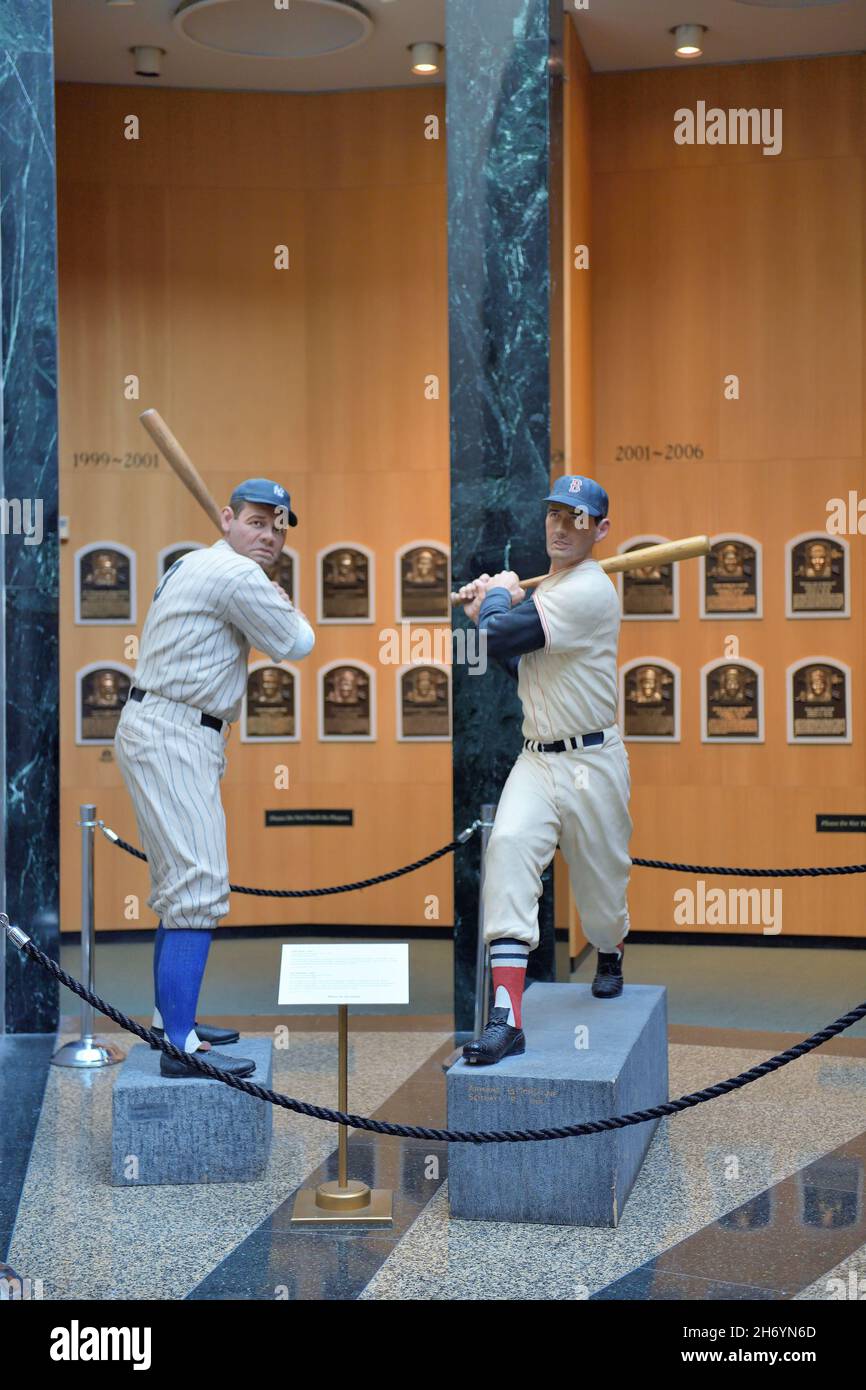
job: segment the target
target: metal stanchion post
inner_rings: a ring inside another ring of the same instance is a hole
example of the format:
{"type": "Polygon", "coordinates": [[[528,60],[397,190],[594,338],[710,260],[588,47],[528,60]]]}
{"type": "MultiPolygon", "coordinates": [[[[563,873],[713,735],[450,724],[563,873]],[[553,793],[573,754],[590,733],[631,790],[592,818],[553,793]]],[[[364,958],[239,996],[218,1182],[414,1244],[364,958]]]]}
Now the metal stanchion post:
{"type": "MultiPolygon", "coordinates": [[[[291,1219],[292,1223],[392,1223],[392,1191],[385,1189],[371,1189],[365,1182],[348,1178],[347,1126],[340,1125],[338,1136],[338,1180],[321,1183],[317,1188],[301,1188],[296,1198],[291,1219]]],[[[338,1005],[338,1109],[346,1114],[348,1106],[348,1005],[338,1005]]]]}
{"type": "MultiPolygon", "coordinates": [[[[94,914],[94,832],[96,825],[96,806],[91,804],[80,805],[80,819],[78,823],[82,830],[81,952],[81,973],[88,990],[92,993],[95,987],[95,969],[94,946],[95,935],[94,914]]],[[[80,1038],[66,1043],[57,1050],[52,1058],[52,1064],[65,1067],[84,1069],[93,1069],[123,1061],[125,1052],[113,1043],[93,1037],[93,1007],[82,999],[80,1038]]]]}
{"type": "Polygon", "coordinates": [[[489,955],[484,939],[483,896],[486,854],[496,810],[495,804],[483,804],[481,808],[481,839],[478,908],[478,929],[476,959],[475,1006],[473,1038],[478,1039],[486,1026],[490,978],[489,969],[489,955]]]}

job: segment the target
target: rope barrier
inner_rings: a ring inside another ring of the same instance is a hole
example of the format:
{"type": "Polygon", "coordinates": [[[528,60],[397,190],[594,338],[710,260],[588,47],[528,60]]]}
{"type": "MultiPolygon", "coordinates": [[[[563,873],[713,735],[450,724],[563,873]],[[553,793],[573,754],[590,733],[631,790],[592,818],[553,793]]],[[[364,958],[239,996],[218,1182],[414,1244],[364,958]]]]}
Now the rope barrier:
{"type": "MultiPolygon", "coordinates": [[[[483,823],[477,820],[454,840],[428,855],[401,868],[357,882],[331,887],[297,890],[271,890],[229,884],[230,890],[237,893],[256,896],[282,898],[299,898],[320,896],[358,890],[394,879],[414,871],[457,849],[468,840],[483,823]]],[[[866,872],[866,864],[839,866],[818,866],[802,868],[748,868],[700,865],[634,857],[631,861],[633,866],[697,874],[754,877],[809,877],[856,874],[866,872]]],[[[110,841],[131,855],[146,862],[147,856],[140,850],[129,844],[100,820],[94,823],[110,841]]]]}
{"type": "Polygon", "coordinates": [[[813,877],[829,875],[842,875],[862,873],[866,872],[866,864],[858,864],[842,866],[824,866],[788,868],[750,868],[698,865],[651,859],[634,858],[630,861],[636,866],[699,874],[756,877],[813,877]]]}
{"type": "MultiPolygon", "coordinates": [[[[265,889],[229,884],[230,891],[241,894],[264,897],[283,898],[298,898],[315,897],[353,891],[389,881],[417,870],[454,851],[461,845],[467,842],[482,823],[476,820],[455,839],[429,854],[403,867],[360,881],[336,886],[299,890],[265,889]]],[[[111,842],[135,857],[146,862],[148,856],[124,840],[100,820],[94,823],[111,842]]]]}
{"type": "Polygon", "coordinates": [[[293,1098],[219,1071],[194,1054],[187,1054],[152,1033],[97,996],[63,970],[58,963],[44,954],[20,928],[10,926],[6,914],[0,914],[0,920],[13,944],[48,971],[62,984],[125,1029],[177,1060],[186,1062],[201,1074],[273,1105],[327,1122],[391,1136],[457,1143],[533,1142],[585,1136],[622,1128],[675,1114],[728,1093],[760,1079],[813,1050],[866,1016],[866,1001],[801,1042],[746,1071],[704,1089],[648,1109],[580,1124],[546,1129],[509,1131],[457,1131],[391,1123],[315,1105],[293,1098]]]}

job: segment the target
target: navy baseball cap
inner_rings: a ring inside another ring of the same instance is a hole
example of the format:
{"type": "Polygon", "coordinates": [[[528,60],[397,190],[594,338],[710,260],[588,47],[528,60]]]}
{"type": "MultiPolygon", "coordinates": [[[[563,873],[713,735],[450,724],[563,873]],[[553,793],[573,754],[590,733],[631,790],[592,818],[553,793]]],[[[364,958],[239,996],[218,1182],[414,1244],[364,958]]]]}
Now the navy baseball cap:
{"type": "Polygon", "coordinates": [[[233,506],[242,501],[269,506],[286,508],[288,513],[288,524],[295,527],[298,523],[297,517],[290,509],[290,494],[281,485],[266,478],[252,478],[244,481],[234,489],[230,499],[229,505],[233,506]]]}
{"type": "Polygon", "coordinates": [[[543,500],[560,503],[569,507],[584,510],[597,519],[602,519],[607,516],[609,507],[608,493],[594,480],[583,475],[565,475],[555,480],[551,493],[543,500]]]}

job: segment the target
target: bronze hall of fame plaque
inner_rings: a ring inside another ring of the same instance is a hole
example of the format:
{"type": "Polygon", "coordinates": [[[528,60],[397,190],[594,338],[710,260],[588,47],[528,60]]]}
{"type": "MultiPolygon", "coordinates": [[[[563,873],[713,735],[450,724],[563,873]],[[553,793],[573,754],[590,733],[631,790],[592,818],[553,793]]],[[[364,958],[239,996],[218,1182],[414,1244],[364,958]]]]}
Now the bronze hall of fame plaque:
{"type": "Polygon", "coordinates": [[[625,738],[648,741],[679,741],[680,710],[678,669],[667,662],[649,656],[628,664],[621,672],[621,707],[623,711],[623,730],[625,738]]]}
{"type": "Polygon", "coordinates": [[[135,553],[116,542],[99,542],[80,549],[75,555],[75,623],[80,624],[114,624],[135,622],[135,553]]]}
{"type": "Polygon", "coordinates": [[[839,660],[822,657],[816,657],[801,661],[788,668],[788,743],[849,743],[851,739],[850,698],[850,668],[839,660]]]}
{"type": "Polygon", "coordinates": [[[357,661],[337,663],[319,671],[319,738],[349,741],[375,739],[374,677],[372,669],[357,661]]]}
{"type": "Polygon", "coordinates": [[[158,583],[176,561],[195,550],[205,548],[199,542],[178,542],[161,550],[158,555],[157,576],[158,583]]]}
{"type": "Polygon", "coordinates": [[[727,535],[713,539],[709,555],[701,557],[699,578],[700,586],[700,618],[755,618],[761,616],[760,565],[760,548],[759,543],[744,536],[727,535]]]}
{"type": "Polygon", "coordinates": [[[373,617],[372,588],[373,572],[373,555],[359,544],[350,543],[319,552],[319,622],[370,622],[373,617]]]}
{"type": "MultiPolygon", "coordinates": [[[[624,618],[672,619],[678,616],[676,565],[672,564],[664,565],[651,564],[623,572],[618,576],[621,582],[622,611],[624,618]]],[[[629,542],[621,548],[619,553],[627,553],[663,542],[664,538],[652,536],[638,538],[629,542]]]]}
{"type": "Polygon", "coordinates": [[[76,675],[76,744],[104,744],[113,742],[118,722],[133,682],[133,673],[129,669],[106,662],[93,664],[82,669],[76,675]]]}
{"type": "Polygon", "coordinates": [[[740,659],[713,662],[702,668],[702,704],[701,737],[703,742],[754,743],[763,742],[763,694],[761,669],[740,659]]]}
{"type": "Polygon", "coordinates": [[[261,664],[250,669],[247,679],[246,695],[241,730],[242,741],[297,741],[300,735],[296,696],[297,684],[294,673],[285,667],[272,664],[261,664]]]}
{"type": "Polygon", "coordinates": [[[435,543],[417,541],[402,548],[397,557],[398,566],[397,583],[399,598],[398,620],[415,620],[450,621],[451,609],[450,605],[449,556],[445,548],[435,543]]]}
{"type": "Polygon", "coordinates": [[[818,533],[797,536],[786,544],[787,575],[786,580],[786,616],[796,618],[849,617],[849,587],[848,546],[844,539],[818,533]]]}
{"type": "Polygon", "coordinates": [[[450,716],[450,683],[448,669],[434,665],[417,665],[398,671],[398,740],[447,740],[451,737],[450,716]]]}

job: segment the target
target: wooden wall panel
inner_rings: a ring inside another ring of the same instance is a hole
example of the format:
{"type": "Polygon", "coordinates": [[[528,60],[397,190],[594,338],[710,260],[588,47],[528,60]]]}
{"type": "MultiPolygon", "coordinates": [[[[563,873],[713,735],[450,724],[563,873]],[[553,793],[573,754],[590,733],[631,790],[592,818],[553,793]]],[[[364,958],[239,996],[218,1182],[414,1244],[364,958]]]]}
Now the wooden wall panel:
{"type": "MultiPolygon", "coordinates": [[[[449,540],[446,225],[443,90],[435,88],[306,96],[129,89],[62,84],[58,89],[61,510],[70,517],[71,535],[61,557],[63,928],[78,929],[78,804],[91,799],[122,836],[137,843],[133,811],[116,764],[74,743],[74,670],[94,660],[123,661],[125,639],[141,630],[156,580],[157,551],[175,540],[215,540],[215,531],[163,462],[155,473],[73,468],[76,451],[152,449],[136,416],[153,404],[173,427],[221,504],[241,478],[264,473],[286,482],[301,522],[288,539],[301,553],[299,607],[316,621],[316,550],[351,536],[376,552],[376,618],[372,625],[318,628],[315,652],[299,664],[303,730],[300,744],[251,746],[233,730],[223,788],[232,881],[275,888],[330,885],[376,874],[417,858],[451,838],[450,745],[396,742],[395,666],[380,663],[380,631],[396,626],[394,551],[418,536],[449,540]],[[137,550],[139,622],[125,627],[75,627],[71,557],[79,545],[109,536],[137,550]],[[378,742],[324,745],[317,739],[316,670],[340,658],[360,658],[377,669],[378,742]],[[264,808],[354,807],[353,829],[264,829],[264,808]],[[122,139],[122,118],[132,110],[142,120],[139,142],[122,139]],[[140,376],[141,400],[124,399],[124,377],[140,376]],[[290,270],[274,270],[274,246],[289,246],[290,270]],[[423,138],[428,115],[441,118],[441,140],[423,138]],[[274,790],[274,767],[288,765],[290,788],[274,790]],[[425,379],[439,377],[438,399],[425,398],[425,379]]],[[[294,901],[234,897],[227,924],[443,925],[453,921],[451,861],[449,857],[410,877],[361,893],[294,901]],[[427,894],[439,897],[438,918],[427,914],[427,894]]],[[[101,928],[152,926],[146,868],[99,839],[96,924],[101,928]],[[132,893],[142,899],[139,919],[125,920],[123,901],[132,893]]]]}
{"type": "MultiPolygon", "coordinates": [[[[784,544],[798,532],[824,528],[828,498],[866,493],[864,458],[864,319],[866,58],[851,57],[593,76],[591,80],[593,254],[592,299],[596,474],[611,493],[612,534],[604,554],[635,534],[748,533],[763,543],[764,618],[757,621],[700,621],[697,564],[681,565],[680,619],[672,622],[623,622],[620,660],[658,654],[682,667],[682,742],[676,745],[631,743],[635,856],[743,866],[837,864],[863,861],[862,835],[815,833],[816,812],[866,812],[863,706],[865,587],[861,537],[851,536],[851,618],[794,620],[785,618],[784,544]],[[741,654],[765,667],[766,743],[756,747],[716,747],[700,743],[700,666],[723,655],[727,635],[739,637],[741,654]],[[785,669],[794,659],[814,654],[834,655],[852,666],[854,741],[843,747],[790,746],[786,740],[785,669]],[[673,140],[673,112],[702,100],[712,107],[783,107],[783,150],[773,158],[750,146],[677,146],[673,140]],[[617,462],[618,445],[698,443],[702,460],[617,462]],[[723,378],[731,372],[740,376],[740,400],[723,399],[723,378]]],[[[802,881],[756,880],[756,887],[782,887],[785,934],[863,936],[862,880],[854,877],[802,881]]],[[[637,869],[630,894],[633,929],[673,931],[674,889],[695,886],[694,877],[637,869]]],[[[707,877],[708,887],[730,887],[733,880],[707,877]]]]}

